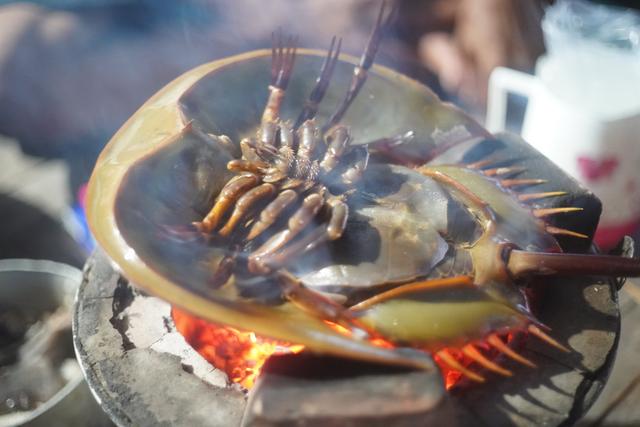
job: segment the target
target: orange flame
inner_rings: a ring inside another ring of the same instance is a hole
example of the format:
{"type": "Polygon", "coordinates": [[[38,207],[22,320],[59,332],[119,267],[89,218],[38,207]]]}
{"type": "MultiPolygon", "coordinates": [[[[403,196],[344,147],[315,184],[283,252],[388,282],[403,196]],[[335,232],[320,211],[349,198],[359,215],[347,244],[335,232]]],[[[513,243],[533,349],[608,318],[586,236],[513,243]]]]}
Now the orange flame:
{"type": "Polygon", "coordinates": [[[191,346],[208,361],[217,368],[225,371],[231,381],[239,384],[248,389],[252,388],[259,373],[266,360],[273,354],[297,353],[303,350],[304,346],[258,337],[252,332],[245,332],[230,327],[216,325],[190,315],[183,311],[173,307],[172,316],[177,329],[191,346]]]}
{"type": "MultiPolygon", "coordinates": [[[[304,346],[256,336],[253,332],[241,331],[231,327],[212,324],[173,307],[172,316],[177,329],[194,349],[215,367],[226,372],[230,380],[241,385],[247,389],[252,388],[266,360],[273,354],[299,353],[303,350],[304,346]]],[[[462,373],[450,367],[435,354],[434,359],[442,373],[446,389],[450,390],[464,378],[462,373]]],[[[466,368],[474,362],[456,348],[445,348],[445,350],[466,368]]],[[[394,347],[391,343],[380,338],[374,338],[370,342],[381,347],[390,348],[394,347]]],[[[351,331],[334,323],[326,322],[337,331],[346,335],[350,335],[351,331]]],[[[485,350],[491,352],[490,347],[478,341],[476,345],[483,346],[485,350]]],[[[515,336],[510,333],[505,336],[508,344],[515,336]]],[[[494,351],[493,356],[498,355],[494,351]]]]}

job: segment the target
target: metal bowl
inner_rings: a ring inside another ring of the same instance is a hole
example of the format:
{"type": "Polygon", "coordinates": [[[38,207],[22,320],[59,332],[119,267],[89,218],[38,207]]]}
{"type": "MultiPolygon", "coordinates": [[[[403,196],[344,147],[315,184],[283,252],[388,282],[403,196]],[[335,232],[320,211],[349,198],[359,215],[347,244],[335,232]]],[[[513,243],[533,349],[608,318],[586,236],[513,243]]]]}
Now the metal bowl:
{"type": "MultiPolygon", "coordinates": [[[[44,260],[16,259],[0,260],[0,302],[4,305],[32,310],[38,312],[52,311],[62,307],[71,311],[76,291],[82,279],[81,271],[68,265],[44,260]]],[[[34,426],[62,426],[87,425],[87,420],[92,419],[98,421],[97,426],[103,418],[102,412],[90,393],[82,374],[73,377],[49,399],[31,411],[16,412],[0,416],[0,427],[25,425],[34,426]]],[[[72,342],[68,341],[69,350],[72,351],[72,342]]]]}

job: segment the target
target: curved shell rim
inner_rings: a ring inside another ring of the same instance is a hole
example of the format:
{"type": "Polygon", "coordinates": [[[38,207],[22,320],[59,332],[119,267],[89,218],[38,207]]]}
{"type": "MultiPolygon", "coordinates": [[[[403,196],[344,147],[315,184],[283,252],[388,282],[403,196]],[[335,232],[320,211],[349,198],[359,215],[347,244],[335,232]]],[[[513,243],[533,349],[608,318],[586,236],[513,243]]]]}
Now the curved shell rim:
{"type": "MultiPolygon", "coordinates": [[[[180,98],[203,78],[226,66],[242,61],[271,55],[271,50],[262,49],[206,63],[186,72],[162,88],[141,106],[119,129],[100,154],[88,185],[86,212],[88,224],[96,240],[112,261],[130,281],[159,297],[205,320],[216,322],[221,318],[231,326],[254,331],[278,339],[290,340],[303,344],[313,344],[314,350],[395,364],[431,369],[433,365],[429,358],[403,354],[376,346],[367,342],[354,340],[333,330],[325,325],[325,339],[320,339],[317,331],[308,332],[296,322],[290,312],[246,304],[241,311],[212,301],[175,284],[149,267],[126,241],[118,229],[114,213],[117,194],[129,168],[141,159],[173,142],[175,134],[187,125],[179,104],[180,98]],[[159,126],[153,129],[152,138],[127,148],[127,141],[135,140],[135,135],[149,130],[144,128],[143,117],[148,109],[156,109],[157,113],[165,115],[165,121],[158,119],[159,126]],[[263,320],[269,315],[269,332],[261,332],[255,321],[263,320]],[[217,315],[211,316],[213,310],[217,315]]],[[[438,97],[426,86],[389,68],[374,64],[371,72],[396,82],[413,86],[415,90],[439,101],[438,97]]],[[[298,55],[326,56],[326,51],[311,49],[298,49],[298,55]]],[[[342,54],[339,59],[356,65],[360,59],[350,55],[342,54]]],[[[458,109],[450,105],[442,105],[446,108],[458,109]]]]}

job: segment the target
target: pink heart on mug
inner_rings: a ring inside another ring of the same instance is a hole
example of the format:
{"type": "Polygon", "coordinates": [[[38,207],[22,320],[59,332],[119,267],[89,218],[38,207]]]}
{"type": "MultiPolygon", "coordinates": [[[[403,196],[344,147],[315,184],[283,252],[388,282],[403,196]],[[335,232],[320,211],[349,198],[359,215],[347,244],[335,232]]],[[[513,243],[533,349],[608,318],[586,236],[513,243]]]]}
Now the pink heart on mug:
{"type": "Polygon", "coordinates": [[[600,180],[600,179],[609,177],[612,175],[619,165],[618,159],[614,157],[608,157],[600,159],[592,159],[588,157],[579,156],[577,160],[578,162],[578,167],[585,180],[591,182],[600,180]]]}

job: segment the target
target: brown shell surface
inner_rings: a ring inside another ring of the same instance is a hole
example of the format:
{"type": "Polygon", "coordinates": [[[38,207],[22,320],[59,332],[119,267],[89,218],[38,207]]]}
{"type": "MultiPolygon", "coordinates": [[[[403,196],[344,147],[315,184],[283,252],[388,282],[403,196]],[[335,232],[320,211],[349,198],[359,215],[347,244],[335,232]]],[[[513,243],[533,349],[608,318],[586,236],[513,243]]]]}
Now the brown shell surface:
{"type": "MultiPolygon", "coordinates": [[[[200,219],[230,175],[225,166],[238,147],[226,147],[207,135],[227,134],[236,145],[241,138],[255,134],[268,93],[271,52],[263,49],[202,65],[177,78],[146,102],[113,137],[99,158],[90,181],[87,200],[88,221],[97,241],[129,280],[162,298],[204,319],[255,332],[262,335],[306,345],[316,351],[410,366],[429,367],[431,362],[418,352],[399,352],[383,348],[339,334],[320,319],[287,305],[270,306],[239,297],[228,286],[216,291],[209,287],[210,274],[225,250],[174,238],[182,226],[200,219]]],[[[415,140],[396,149],[393,154],[422,162],[430,159],[437,148],[488,135],[478,124],[454,107],[443,103],[426,87],[385,67],[373,66],[366,84],[342,121],[349,126],[356,144],[412,130],[417,134],[415,140]]],[[[295,119],[311,89],[325,52],[300,49],[282,110],[282,117],[295,119]]],[[[321,124],[343,97],[351,78],[355,57],[342,56],[327,94],[317,115],[321,124]]]]}

